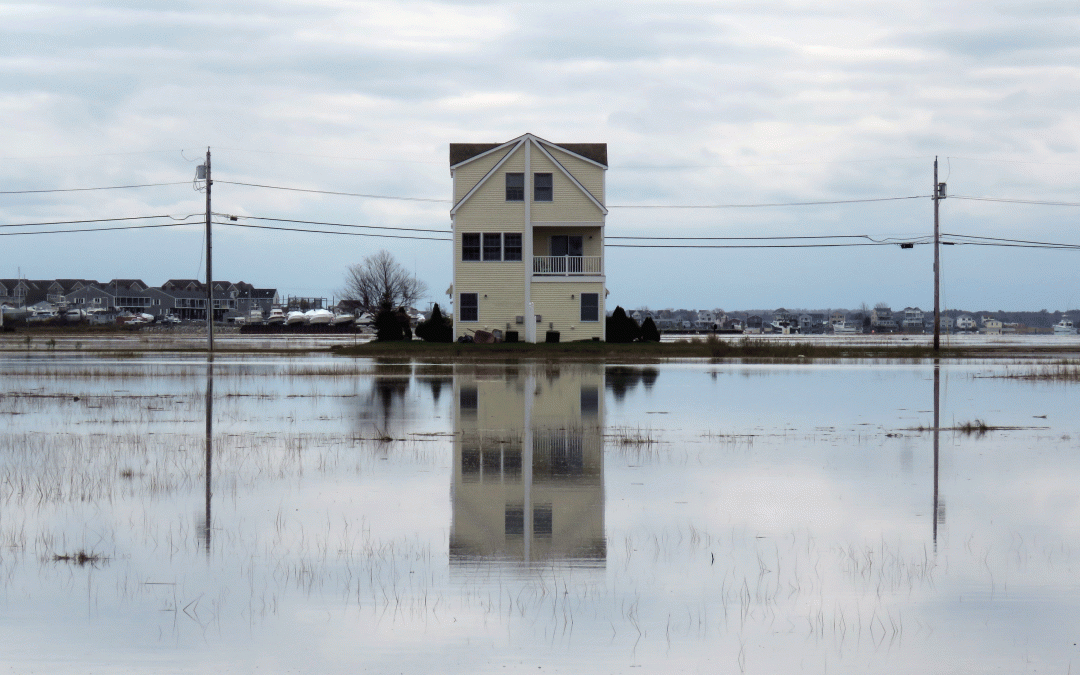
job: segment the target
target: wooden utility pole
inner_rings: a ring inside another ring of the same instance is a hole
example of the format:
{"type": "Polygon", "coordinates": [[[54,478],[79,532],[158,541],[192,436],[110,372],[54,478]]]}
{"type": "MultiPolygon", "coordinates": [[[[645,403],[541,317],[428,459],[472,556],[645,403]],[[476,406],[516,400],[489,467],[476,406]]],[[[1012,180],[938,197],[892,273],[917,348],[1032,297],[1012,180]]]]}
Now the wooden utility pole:
{"type": "MultiPolygon", "coordinates": [[[[941,250],[939,232],[937,228],[937,203],[940,197],[941,188],[937,183],[937,160],[935,156],[934,161],[934,351],[941,349],[942,341],[941,279],[942,270],[941,265],[941,250]]],[[[207,153],[206,168],[207,185],[210,184],[210,154],[207,153]]],[[[206,204],[210,203],[210,188],[206,187],[206,204]]],[[[206,242],[210,242],[210,235],[207,234],[206,242]]],[[[206,215],[207,224],[210,220],[210,216],[206,215]]],[[[207,205],[207,214],[210,212],[207,205]]],[[[207,231],[211,225],[207,225],[207,231]]]]}
{"type": "Polygon", "coordinates": [[[208,355],[212,358],[214,350],[213,327],[213,295],[212,272],[212,240],[211,217],[211,157],[210,148],[208,147],[205,164],[205,183],[206,192],[205,215],[206,239],[206,251],[207,263],[206,267],[207,279],[207,345],[208,355]]]}

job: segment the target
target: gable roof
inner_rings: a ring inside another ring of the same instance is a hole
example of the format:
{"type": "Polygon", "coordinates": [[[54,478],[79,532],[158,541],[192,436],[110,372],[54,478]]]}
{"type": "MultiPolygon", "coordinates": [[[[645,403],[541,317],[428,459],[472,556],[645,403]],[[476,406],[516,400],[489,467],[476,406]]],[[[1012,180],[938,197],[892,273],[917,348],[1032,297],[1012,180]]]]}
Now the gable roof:
{"type": "Polygon", "coordinates": [[[604,215],[608,214],[607,208],[596,199],[589,190],[548,151],[547,147],[557,148],[587,162],[598,166],[606,170],[606,144],[555,144],[530,134],[524,135],[502,144],[451,144],[451,170],[463,164],[504,148],[508,148],[507,153],[450,209],[451,216],[480,189],[518,149],[528,142],[533,143],[541,153],[591,201],[604,215]],[[576,153],[567,147],[603,146],[603,163],[576,153]],[[475,154],[460,162],[454,163],[455,146],[470,146],[475,154]]]}
{"type": "Polygon", "coordinates": [[[525,137],[530,137],[537,141],[556,147],[606,168],[607,164],[607,143],[554,143],[529,134],[525,135],[504,143],[450,143],[449,148],[449,160],[451,168],[485,154],[492,150],[505,146],[510,146],[525,137]]]}

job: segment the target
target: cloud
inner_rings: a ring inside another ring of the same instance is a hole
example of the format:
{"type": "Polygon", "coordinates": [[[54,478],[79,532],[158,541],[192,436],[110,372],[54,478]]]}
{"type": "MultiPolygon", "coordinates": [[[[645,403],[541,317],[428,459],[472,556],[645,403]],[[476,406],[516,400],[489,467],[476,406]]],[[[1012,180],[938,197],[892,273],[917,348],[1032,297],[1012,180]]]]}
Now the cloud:
{"type": "MultiPolygon", "coordinates": [[[[1058,198],[1075,192],[1074,169],[1077,158],[1077,11],[1070,3],[938,4],[839,3],[431,2],[174,3],[166,8],[134,2],[5,6],[0,12],[0,106],[8,129],[0,179],[17,189],[190,179],[193,157],[212,145],[218,175],[269,183],[402,196],[443,197],[450,193],[445,147],[452,141],[503,141],[529,131],[554,140],[609,143],[608,191],[611,202],[693,204],[891,196],[927,193],[932,156],[1024,161],[954,163],[950,183],[969,193],[1058,198]]],[[[725,257],[726,298],[717,298],[714,259],[701,252],[644,250],[612,257],[608,285],[615,301],[628,304],[708,306],[833,305],[867,283],[861,280],[809,288],[776,251],[725,257]],[[680,284],[647,285],[633,269],[638,266],[680,269],[680,284]],[[761,266],[771,271],[766,283],[743,285],[761,266]]],[[[612,214],[608,231],[801,232],[806,229],[912,231],[927,225],[899,204],[895,208],[789,209],[708,213],[612,214]]],[[[264,194],[221,186],[214,198],[230,209],[328,221],[444,227],[449,219],[443,208],[264,194]]],[[[333,273],[371,249],[366,242],[306,237],[282,235],[264,240],[268,249],[290,248],[298,263],[284,270],[237,259],[234,275],[277,286],[334,289],[341,283],[333,273]]],[[[2,223],[66,213],[132,214],[169,204],[187,211],[200,208],[197,197],[179,185],[174,192],[11,198],[0,205],[2,223]]],[[[164,235],[141,233],[105,240],[105,235],[54,237],[62,252],[43,258],[34,237],[10,237],[7,263],[36,268],[36,276],[69,276],[70,250],[110,251],[121,241],[148,250],[174,246],[164,235]]],[[[423,260],[429,288],[448,286],[451,251],[428,244],[401,244],[401,256],[423,260]]],[[[985,251],[958,260],[958,302],[981,301],[989,260],[985,251]]],[[[1001,205],[988,217],[1001,232],[1036,232],[1060,212],[1023,212],[1001,205]]],[[[1065,281],[1017,274],[990,304],[1019,307],[1039,288],[1065,281]]],[[[875,297],[889,297],[897,283],[895,305],[924,304],[928,286],[915,289],[895,276],[871,286],[875,297]]],[[[843,259],[851,270],[890,268],[881,253],[855,252],[843,259]]],[[[807,250],[800,261],[834,267],[839,259],[807,250]]]]}

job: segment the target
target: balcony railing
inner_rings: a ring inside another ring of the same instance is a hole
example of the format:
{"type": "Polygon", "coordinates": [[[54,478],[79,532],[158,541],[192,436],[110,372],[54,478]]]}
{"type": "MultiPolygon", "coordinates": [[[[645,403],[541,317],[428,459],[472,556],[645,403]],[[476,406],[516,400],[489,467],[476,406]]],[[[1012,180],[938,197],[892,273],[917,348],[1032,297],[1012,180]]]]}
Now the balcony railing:
{"type": "Polygon", "coordinates": [[[602,275],[602,256],[534,256],[533,275],[565,276],[580,275],[602,275]]]}

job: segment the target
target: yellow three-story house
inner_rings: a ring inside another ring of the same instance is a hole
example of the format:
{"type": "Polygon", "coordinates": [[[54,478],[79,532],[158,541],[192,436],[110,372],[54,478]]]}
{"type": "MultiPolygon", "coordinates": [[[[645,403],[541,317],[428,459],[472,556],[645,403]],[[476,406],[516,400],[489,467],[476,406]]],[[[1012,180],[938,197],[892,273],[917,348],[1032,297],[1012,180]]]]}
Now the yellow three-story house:
{"type": "Polygon", "coordinates": [[[584,144],[553,143],[529,134],[504,143],[450,143],[450,165],[454,193],[451,213],[454,233],[454,338],[479,330],[513,332],[526,342],[544,341],[550,333],[558,333],[560,341],[605,339],[605,280],[604,269],[605,179],[608,147],[604,143],[584,144]]]}

